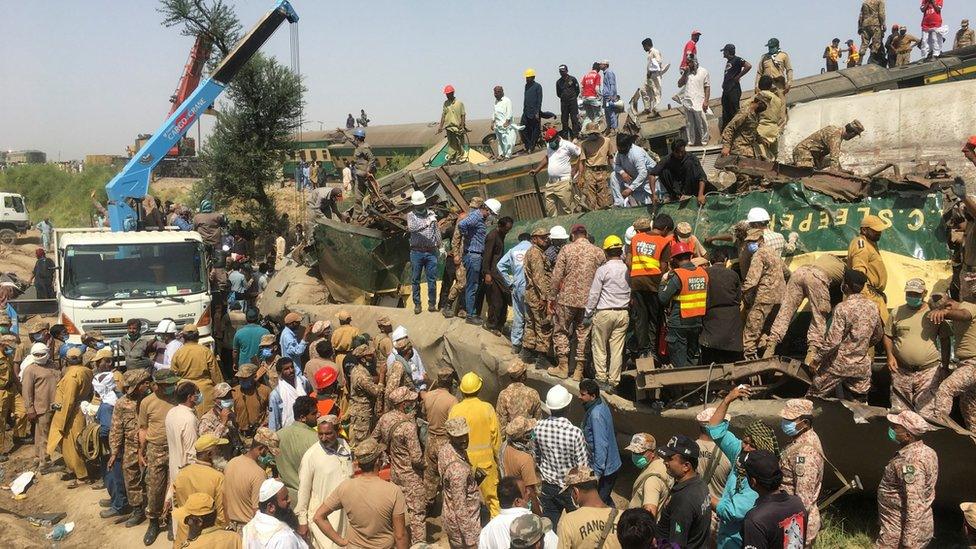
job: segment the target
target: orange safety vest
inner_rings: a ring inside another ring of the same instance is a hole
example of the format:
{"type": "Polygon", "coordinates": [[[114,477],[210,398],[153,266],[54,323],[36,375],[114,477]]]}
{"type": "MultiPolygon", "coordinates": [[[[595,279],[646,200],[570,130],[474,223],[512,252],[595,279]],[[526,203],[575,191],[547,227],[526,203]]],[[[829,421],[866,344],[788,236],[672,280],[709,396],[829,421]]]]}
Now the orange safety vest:
{"type": "Polygon", "coordinates": [[[704,268],[699,266],[694,269],[680,268],[674,269],[674,274],[679,278],[681,285],[679,292],[676,298],[679,304],[680,317],[686,319],[705,316],[706,310],[706,297],[708,285],[708,275],[704,268]]]}
{"type": "Polygon", "coordinates": [[[631,242],[631,277],[661,275],[661,260],[664,248],[672,242],[672,238],[643,232],[635,235],[631,242]]]}

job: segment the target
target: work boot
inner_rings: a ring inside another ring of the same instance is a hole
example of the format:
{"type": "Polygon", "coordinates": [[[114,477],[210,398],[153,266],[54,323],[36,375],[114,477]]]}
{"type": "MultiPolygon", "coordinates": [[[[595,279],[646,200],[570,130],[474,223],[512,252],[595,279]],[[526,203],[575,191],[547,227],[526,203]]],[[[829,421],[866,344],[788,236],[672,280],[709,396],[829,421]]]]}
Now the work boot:
{"type": "Polygon", "coordinates": [[[578,382],[582,381],[583,377],[583,369],[582,365],[577,365],[572,375],[572,379],[577,382],[578,382]]]}
{"type": "Polygon", "coordinates": [[[108,508],[111,507],[112,502],[110,498],[105,498],[107,499],[103,499],[99,500],[99,503],[100,507],[108,508]]]}
{"type": "Polygon", "coordinates": [[[522,352],[522,348],[521,344],[513,344],[512,347],[512,353],[517,356],[522,352]]]}
{"type": "Polygon", "coordinates": [[[442,315],[446,318],[452,318],[455,316],[454,311],[453,311],[449,308],[444,307],[441,311],[442,315]]]}
{"type": "Polygon", "coordinates": [[[473,316],[466,318],[466,322],[469,324],[475,325],[479,326],[483,324],[483,321],[481,317],[476,316],[473,316]]]}
{"type": "Polygon", "coordinates": [[[535,364],[536,360],[535,351],[522,347],[520,353],[520,357],[523,362],[527,364],[535,364]]]}
{"type": "Polygon", "coordinates": [[[149,525],[143,539],[144,545],[149,546],[153,545],[155,543],[156,539],[161,532],[159,523],[159,519],[155,518],[150,518],[149,525]]]}
{"type": "Polygon", "coordinates": [[[438,309],[437,309],[436,305],[432,304],[431,303],[428,307],[428,312],[437,312],[438,309]]]}
{"type": "Polygon", "coordinates": [[[569,376],[568,365],[568,359],[564,357],[560,357],[559,361],[557,366],[548,368],[547,371],[551,376],[563,379],[567,378],[569,376]]]}
{"type": "Polygon", "coordinates": [[[99,514],[99,516],[104,519],[112,518],[121,516],[127,514],[121,511],[111,508],[102,510],[99,514]]]}
{"type": "Polygon", "coordinates": [[[416,314],[420,314],[422,310],[422,309],[421,305],[417,304],[415,304],[414,309],[414,313],[416,314]]]}
{"type": "Polygon", "coordinates": [[[142,523],[146,519],[143,508],[136,508],[125,522],[125,527],[128,528],[134,527],[142,523]]]}

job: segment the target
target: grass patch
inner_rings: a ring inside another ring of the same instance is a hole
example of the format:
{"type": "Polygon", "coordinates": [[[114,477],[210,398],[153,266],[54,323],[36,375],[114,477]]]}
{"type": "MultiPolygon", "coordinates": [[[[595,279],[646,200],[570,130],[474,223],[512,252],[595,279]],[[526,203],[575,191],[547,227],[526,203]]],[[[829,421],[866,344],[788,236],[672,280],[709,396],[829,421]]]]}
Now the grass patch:
{"type": "Polygon", "coordinates": [[[89,226],[95,210],[92,205],[90,195],[92,191],[96,191],[96,198],[104,204],[106,200],[104,187],[118,170],[109,166],[87,168],[81,173],[66,173],[53,164],[12,166],[0,174],[0,191],[19,193],[24,196],[32,223],[36,223],[45,218],[50,218],[56,227],[89,226]]]}
{"type": "MultiPolygon", "coordinates": [[[[863,549],[870,549],[874,547],[874,541],[877,536],[879,528],[877,513],[877,502],[874,494],[866,495],[861,494],[842,497],[821,515],[822,527],[814,547],[818,549],[838,548],[863,549]]],[[[969,547],[961,534],[961,523],[962,517],[957,506],[936,506],[934,510],[935,526],[935,538],[929,546],[952,549],[969,547]]]]}

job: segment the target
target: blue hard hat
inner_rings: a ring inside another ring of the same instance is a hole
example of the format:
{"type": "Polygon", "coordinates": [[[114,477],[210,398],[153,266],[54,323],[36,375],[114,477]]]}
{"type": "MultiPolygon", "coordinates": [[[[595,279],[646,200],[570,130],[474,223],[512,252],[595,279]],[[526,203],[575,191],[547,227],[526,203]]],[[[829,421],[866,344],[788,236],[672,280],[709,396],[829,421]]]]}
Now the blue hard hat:
{"type": "Polygon", "coordinates": [[[365,138],[366,134],[365,130],[364,130],[360,128],[356,128],[353,133],[354,137],[361,138],[365,138]]]}

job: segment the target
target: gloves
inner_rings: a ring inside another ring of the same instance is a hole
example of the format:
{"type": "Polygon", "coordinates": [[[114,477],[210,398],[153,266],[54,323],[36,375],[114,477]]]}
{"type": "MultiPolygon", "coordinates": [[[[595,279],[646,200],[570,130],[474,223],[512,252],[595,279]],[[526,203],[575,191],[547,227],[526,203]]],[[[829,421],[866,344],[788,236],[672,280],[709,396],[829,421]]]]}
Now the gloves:
{"type": "Polygon", "coordinates": [[[960,177],[956,177],[952,186],[953,193],[960,199],[964,199],[967,195],[965,181],[960,177]]]}

